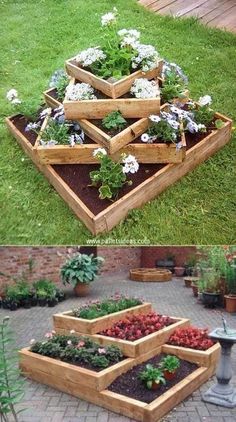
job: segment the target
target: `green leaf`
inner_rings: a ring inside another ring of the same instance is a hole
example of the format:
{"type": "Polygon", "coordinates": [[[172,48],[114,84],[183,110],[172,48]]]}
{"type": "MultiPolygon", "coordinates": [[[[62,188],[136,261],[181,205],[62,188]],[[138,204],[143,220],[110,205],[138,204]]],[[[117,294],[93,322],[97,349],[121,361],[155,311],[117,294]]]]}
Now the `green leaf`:
{"type": "Polygon", "coordinates": [[[215,127],[218,129],[222,128],[224,126],[224,122],[220,119],[217,119],[215,122],[215,127]]]}

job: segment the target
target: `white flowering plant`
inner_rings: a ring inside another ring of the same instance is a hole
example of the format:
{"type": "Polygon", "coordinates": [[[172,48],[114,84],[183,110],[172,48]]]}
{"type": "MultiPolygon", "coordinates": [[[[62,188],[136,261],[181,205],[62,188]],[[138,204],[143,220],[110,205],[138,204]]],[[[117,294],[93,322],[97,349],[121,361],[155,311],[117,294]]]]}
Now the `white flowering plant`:
{"type": "Polygon", "coordinates": [[[157,81],[153,80],[149,81],[148,79],[144,78],[140,78],[135,80],[130,90],[130,93],[137,98],[141,99],[152,98],[156,98],[160,95],[160,91],[159,86],[157,81]]]}
{"type": "Polygon", "coordinates": [[[118,21],[118,10],[114,7],[112,11],[105,14],[101,17],[102,41],[100,47],[91,47],[81,52],[76,56],[76,60],[79,65],[92,71],[91,72],[100,77],[105,79],[114,78],[117,80],[128,75],[134,71],[140,69],[146,72],[156,67],[159,58],[159,54],[153,46],[140,43],[140,32],[135,29],[122,29],[118,30],[117,19],[118,21]]]}
{"type": "Polygon", "coordinates": [[[18,92],[15,88],[11,88],[6,94],[6,98],[9,103],[10,103],[14,110],[16,112],[23,115],[28,119],[31,120],[35,120],[37,117],[39,107],[35,100],[32,99],[26,102],[19,98],[18,92]]]}
{"type": "Polygon", "coordinates": [[[150,125],[147,132],[141,135],[141,141],[147,143],[152,143],[156,141],[156,140],[168,143],[169,142],[175,143],[177,144],[182,131],[181,124],[177,117],[173,113],[165,112],[161,112],[160,115],[149,115],[150,125]]]}
{"type": "Polygon", "coordinates": [[[108,199],[112,200],[117,196],[119,191],[125,183],[131,185],[132,181],[127,181],[127,174],[131,173],[132,174],[136,173],[139,169],[139,165],[137,161],[134,156],[130,155],[122,154],[118,162],[114,162],[107,154],[106,150],[103,148],[99,148],[94,151],[94,156],[98,158],[100,162],[100,168],[96,170],[90,172],[90,178],[92,182],[92,186],[97,187],[99,192],[99,199],[108,199]]]}
{"type": "Polygon", "coordinates": [[[97,98],[95,94],[94,95],[94,90],[92,86],[86,83],[78,83],[74,84],[69,84],[66,88],[65,93],[68,100],[73,101],[92,100],[96,100],[97,98]]]}
{"type": "Polygon", "coordinates": [[[55,71],[50,80],[49,85],[50,88],[56,88],[57,92],[57,96],[60,101],[61,101],[64,99],[66,90],[67,87],[69,82],[69,78],[64,69],[59,69],[55,71]]]}

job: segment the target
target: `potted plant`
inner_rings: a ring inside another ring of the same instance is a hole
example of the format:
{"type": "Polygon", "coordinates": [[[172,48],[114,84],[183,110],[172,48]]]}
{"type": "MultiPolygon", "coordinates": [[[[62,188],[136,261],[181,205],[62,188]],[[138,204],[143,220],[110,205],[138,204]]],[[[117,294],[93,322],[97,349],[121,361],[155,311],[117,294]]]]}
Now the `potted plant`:
{"type": "Polygon", "coordinates": [[[171,355],[167,355],[166,357],[161,360],[160,364],[160,368],[163,372],[164,376],[166,380],[171,380],[175,378],[177,369],[180,367],[180,360],[175,356],[171,355]]]}
{"type": "Polygon", "coordinates": [[[185,267],[185,272],[186,276],[191,276],[195,275],[196,260],[196,256],[194,255],[190,255],[192,256],[189,256],[186,262],[185,267]]]}
{"type": "Polygon", "coordinates": [[[209,268],[204,271],[203,280],[203,285],[202,298],[203,304],[207,307],[213,308],[218,305],[219,305],[220,295],[219,282],[220,278],[219,273],[213,268],[209,268]]]}
{"type": "Polygon", "coordinates": [[[156,263],[156,267],[164,268],[168,269],[173,273],[174,273],[175,261],[174,257],[175,258],[173,254],[169,253],[170,254],[167,254],[165,259],[161,260],[157,260],[156,263]]]}
{"type": "Polygon", "coordinates": [[[72,285],[76,296],[85,296],[88,294],[90,283],[94,281],[97,276],[99,270],[104,260],[102,257],[96,257],[92,254],[89,255],[80,253],[67,260],[65,264],[61,267],[61,275],[63,284],[66,285],[67,283],[72,285]]]}
{"type": "Polygon", "coordinates": [[[175,266],[174,268],[175,276],[178,277],[183,277],[185,271],[185,267],[179,266],[175,266]]]}
{"type": "Polygon", "coordinates": [[[58,300],[56,296],[56,291],[52,292],[47,295],[47,301],[48,307],[54,307],[58,302],[58,300]]]}
{"type": "Polygon", "coordinates": [[[19,306],[19,292],[17,286],[14,285],[12,286],[7,287],[5,300],[4,298],[3,303],[3,308],[5,309],[9,309],[12,311],[16,310],[19,306]]]}
{"type": "Polygon", "coordinates": [[[225,303],[226,311],[230,313],[236,312],[236,263],[234,258],[233,263],[229,263],[228,266],[226,273],[226,275],[227,295],[224,296],[225,300],[225,303]]]}
{"type": "Polygon", "coordinates": [[[46,290],[42,289],[40,289],[37,291],[37,295],[38,301],[39,306],[44,307],[47,305],[47,294],[46,290]]]}
{"type": "Polygon", "coordinates": [[[149,389],[155,390],[159,388],[162,384],[166,384],[166,382],[165,378],[161,369],[155,367],[150,364],[148,364],[143,371],[139,373],[138,378],[145,383],[146,387],[149,389]]]}

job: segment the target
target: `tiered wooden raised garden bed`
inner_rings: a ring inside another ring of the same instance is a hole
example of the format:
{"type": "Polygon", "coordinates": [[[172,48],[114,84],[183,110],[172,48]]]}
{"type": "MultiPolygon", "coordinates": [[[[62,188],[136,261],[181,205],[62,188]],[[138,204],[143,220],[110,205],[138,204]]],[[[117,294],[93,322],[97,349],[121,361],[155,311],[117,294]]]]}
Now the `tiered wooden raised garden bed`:
{"type": "Polygon", "coordinates": [[[125,317],[130,316],[149,313],[152,309],[151,303],[143,303],[143,304],[121,311],[91,320],[84,319],[75,317],[72,315],[72,311],[65,312],[58,314],[54,314],[53,317],[54,327],[57,332],[60,332],[61,329],[69,331],[73,329],[76,333],[89,334],[91,335],[104,330],[110,327],[113,323],[117,322],[125,317]]]}
{"type": "MultiPolygon", "coordinates": [[[[124,192],[117,200],[112,203],[99,200],[97,195],[98,206],[96,212],[86,204],[86,197],[81,197],[81,193],[76,193],[76,189],[70,181],[70,173],[73,172],[73,182],[78,174],[78,180],[81,180],[80,171],[89,173],[91,168],[89,164],[85,169],[84,165],[70,165],[60,166],[42,165],[35,153],[33,146],[28,140],[24,131],[17,128],[16,124],[19,117],[12,117],[5,120],[10,131],[33,161],[63,198],[94,235],[111,230],[115,226],[128,214],[129,210],[139,207],[154,198],[167,188],[207,159],[220,149],[230,140],[232,124],[232,121],[223,115],[216,113],[215,117],[223,120],[224,124],[222,128],[213,131],[193,146],[187,146],[186,158],[182,163],[165,165],[157,164],[143,164],[139,167],[143,170],[143,180],[133,185],[128,192],[124,192]]],[[[133,179],[136,180],[138,173],[141,174],[140,169],[133,179]]]]}
{"type": "MultiPolygon", "coordinates": [[[[66,393],[70,394],[131,418],[135,419],[142,422],[156,422],[205,382],[213,375],[216,365],[216,361],[214,358],[207,360],[207,366],[201,366],[149,404],[109,390],[108,386],[119,376],[138,364],[143,363],[155,356],[167,352],[166,345],[163,345],[135,359],[127,359],[111,367],[110,371],[106,369],[99,374],[84,370],[73,365],[71,365],[49,358],[44,357],[31,352],[27,349],[23,349],[20,353],[20,367],[24,375],[36,381],[50,386],[66,393]],[[105,384],[107,389],[101,390],[105,384]],[[95,386],[94,390],[91,386],[95,386]]],[[[185,360],[196,363],[199,359],[195,355],[196,350],[191,353],[185,355],[185,360]]],[[[214,355],[214,351],[210,352],[214,355]]]]}
{"type": "Polygon", "coordinates": [[[69,75],[77,79],[87,83],[91,85],[108,96],[114,99],[118,98],[124,94],[129,91],[135,79],[141,78],[152,79],[160,76],[162,69],[163,61],[159,60],[155,69],[147,72],[144,72],[140,70],[136,71],[125,77],[119,80],[114,82],[110,82],[96,76],[90,72],[82,68],[76,61],[76,56],[66,61],[66,70],[69,75]]]}
{"type": "MultiPolygon", "coordinates": [[[[92,338],[98,343],[105,346],[114,345],[120,348],[125,356],[134,358],[142,355],[146,353],[150,350],[152,350],[167,342],[171,334],[178,328],[188,326],[190,322],[189,319],[171,317],[175,322],[167,327],[134,341],[130,341],[116,338],[114,338],[99,334],[93,334],[92,338]]],[[[67,328],[59,328],[54,326],[55,331],[59,334],[68,334],[68,331],[75,330],[75,335],[81,335],[81,333],[76,331],[73,320],[70,325],[67,318],[66,325],[67,323],[67,328]]],[[[112,314],[109,325],[107,328],[109,328],[116,322],[112,320],[112,314]]]]}
{"type": "Polygon", "coordinates": [[[145,282],[161,282],[170,281],[172,278],[172,272],[166,269],[148,268],[137,268],[135,269],[130,270],[130,279],[134,281],[145,282]]]}

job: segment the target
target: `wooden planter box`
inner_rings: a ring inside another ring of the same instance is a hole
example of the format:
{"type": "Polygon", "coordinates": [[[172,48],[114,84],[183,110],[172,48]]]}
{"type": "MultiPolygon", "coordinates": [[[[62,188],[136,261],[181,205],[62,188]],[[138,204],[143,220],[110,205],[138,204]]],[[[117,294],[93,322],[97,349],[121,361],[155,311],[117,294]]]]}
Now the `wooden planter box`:
{"type": "Polygon", "coordinates": [[[80,367],[72,364],[31,352],[29,348],[25,348],[19,352],[20,358],[20,368],[26,377],[29,369],[30,373],[36,371],[34,370],[51,375],[50,376],[58,378],[63,374],[64,381],[70,381],[81,386],[84,384],[93,390],[100,391],[104,389],[118,376],[130,369],[133,365],[133,359],[127,358],[122,361],[115,364],[98,372],[80,367]]]}
{"type": "Polygon", "coordinates": [[[53,315],[54,328],[57,332],[60,328],[61,329],[69,331],[73,329],[78,333],[89,334],[91,335],[104,330],[111,327],[115,323],[124,318],[130,316],[142,314],[146,314],[152,311],[152,303],[143,303],[143,304],[121,311],[91,320],[88,320],[72,316],[72,311],[65,312],[58,314],[53,315]]]}
{"type": "Polygon", "coordinates": [[[112,83],[108,81],[96,76],[92,73],[83,69],[83,68],[76,63],[76,56],[66,61],[66,71],[68,74],[76,79],[80,80],[89,84],[109,97],[116,99],[124,94],[129,91],[135,79],[142,78],[151,79],[155,78],[159,76],[162,70],[163,60],[158,60],[156,68],[148,72],[144,72],[140,70],[134,72],[128,76],[122,78],[122,79],[112,83]]]}
{"type": "MultiPolygon", "coordinates": [[[[94,341],[104,346],[114,345],[120,348],[125,356],[133,358],[136,358],[145,354],[149,351],[154,349],[167,342],[170,336],[176,329],[181,327],[188,326],[190,322],[188,319],[182,318],[173,318],[176,322],[169,326],[165,327],[159,331],[155,332],[135,341],[131,341],[114,338],[98,334],[94,334],[91,336],[94,341]]],[[[56,332],[59,334],[68,334],[68,329],[63,329],[54,327],[56,332]]],[[[75,335],[82,335],[78,332],[75,332],[75,335]]]]}
{"type": "Polygon", "coordinates": [[[14,117],[7,118],[6,123],[10,131],[38,168],[42,171],[49,181],[72,209],[78,217],[94,235],[109,231],[125,218],[129,211],[143,205],[147,202],[156,197],[168,187],[195,168],[201,163],[205,161],[229,142],[231,136],[232,120],[218,113],[214,116],[223,120],[225,124],[222,128],[213,131],[202,140],[186,151],[186,158],[182,163],[164,165],[158,169],[156,173],[147,179],[121,198],[112,203],[102,211],[96,214],[92,212],[68,185],[58,173],[53,166],[47,165],[42,165],[35,153],[32,146],[23,133],[17,129],[13,122],[14,117]]]}
{"type": "MultiPolygon", "coordinates": [[[[92,100],[84,100],[78,101],[68,100],[66,95],[63,103],[65,115],[66,119],[70,120],[87,119],[102,119],[108,114],[114,111],[120,111],[120,112],[124,118],[140,118],[147,117],[151,114],[155,114],[159,113],[160,109],[160,96],[154,98],[142,99],[138,99],[134,97],[113,99],[109,98],[100,99],[92,100]]],[[[75,84],[75,79],[72,79],[68,84],[75,84]]]]}
{"type": "MultiPolygon", "coordinates": [[[[92,155],[96,149],[102,145],[106,148],[108,152],[115,161],[119,160],[122,153],[134,155],[139,163],[173,163],[182,162],[186,154],[186,145],[185,134],[182,133],[181,138],[182,148],[177,150],[175,143],[155,143],[151,144],[135,143],[127,145],[147,130],[149,123],[149,118],[144,118],[139,120],[112,138],[88,120],[84,119],[79,121],[80,126],[91,140],[91,144],[76,145],[72,147],[68,145],[58,145],[47,147],[40,145],[40,141],[41,137],[39,135],[34,147],[42,164],[96,164],[100,161],[92,155]]],[[[47,100],[50,105],[53,105],[54,98],[47,100]]],[[[46,127],[47,119],[45,119],[42,130],[46,127]]],[[[162,108],[166,108],[165,104],[162,108]]]]}
{"type": "MultiPolygon", "coordinates": [[[[215,370],[215,365],[212,364],[209,368],[201,367],[197,369],[161,396],[149,404],[107,390],[99,391],[92,389],[88,383],[93,379],[86,376],[81,377],[81,371],[78,375],[78,369],[72,365],[63,363],[63,371],[59,361],[51,362],[53,359],[34,354],[25,349],[20,352],[20,366],[24,375],[36,381],[47,385],[66,393],[103,407],[112,411],[142,422],[156,422],[192,393],[196,390],[212,376],[215,370]]],[[[100,389],[103,383],[106,385],[109,377],[109,384],[118,376],[126,372],[134,366],[144,362],[147,360],[164,351],[163,347],[159,347],[137,359],[127,359],[126,364],[118,369],[113,366],[113,372],[109,374],[107,380],[104,379],[98,388],[100,389]]],[[[187,360],[194,362],[192,354],[187,360]]]]}
{"type": "Polygon", "coordinates": [[[171,271],[163,269],[149,268],[136,268],[138,269],[134,269],[130,270],[130,279],[134,281],[147,282],[162,282],[169,281],[172,279],[172,275],[171,271]]]}

